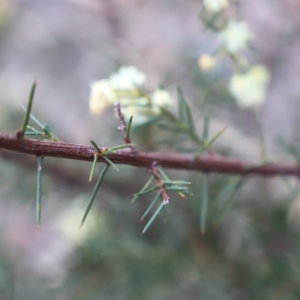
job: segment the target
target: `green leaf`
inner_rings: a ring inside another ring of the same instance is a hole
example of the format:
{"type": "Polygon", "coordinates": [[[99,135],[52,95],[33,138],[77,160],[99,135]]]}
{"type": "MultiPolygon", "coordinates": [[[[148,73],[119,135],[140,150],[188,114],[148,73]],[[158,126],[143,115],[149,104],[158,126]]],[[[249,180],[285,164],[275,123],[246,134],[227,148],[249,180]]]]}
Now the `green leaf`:
{"type": "Polygon", "coordinates": [[[28,125],[27,124],[27,129],[32,130],[34,132],[40,133],[42,136],[42,132],[39,131],[32,127],[28,125]]]}
{"type": "Polygon", "coordinates": [[[92,144],[97,151],[98,153],[102,153],[100,149],[96,143],[96,142],[90,139],[91,144],[92,144]]]}
{"type": "Polygon", "coordinates": [[[172,181],[170,179],[166,174],[161,166],[158,166],[158,168],[159,172],[163,179],[163,180],[168,181],[172,181]]]}
{"type": "Polygon", "coordinates": [[[183,93],[180,87],[178,87],[177,92],[178,92],[179,106],[178,105],[179,109],[178,114],[179,114],[179,118],[186,123],[191,131],[195,131],[195,127],[190,108],[184,97],[183,93]]]}
{"type": "MultiPolygon", "coordinates": [[[[193,193],[191,191],[187,190],[182,190],[181,192],[185,194],[189,194],[187,195],[193,196],[193,193]]],[[[179,191],[178,194],[180,194],[179,191]]]]}
{"type": "Polygon", "coordinates": [[[195,132],[195,127],[194,123],[190,109],[189,105],[187,103],[186,105],[186,111],[187,119],[189,127],[191,130],[191,131],[195,132]]]}
{"type": "Polygon", "coordinates": [[[45,123],[43,126],[43,130],[45,133],[47,135],[51,137],[52,135],[51,129],[50,129],[49,125],[45,123]]]}
{"type": "Polygon", "coordinates": [[[81,222],[80,227],[81,228],[85,221],[87,217],[93,203],[99,188],[108,169],[109,169],[110,165],[107,164],[103,169],[94,188],[93,192],[89,201],[89,203],[85,212],[83,218],[81,222]]]}
{"type": "MultiPolygon", "coordinates": [[[[39,121],[34,115],[30,113],[30,118],[39,126],[43,129],[44,128],[44,124],[41,124],[43,123],[39,121]]],[[[27,113],[27,109],[22,105],[21,104],[22,109],[27,113]]]]}
{"type": "Polygon", "coordinates": [[[125,144],[119,145],[112,147],[111,147],[107,150],[103,152],[106,154],[108,154],[110,150],[114,151],[126,148],[131,148],[129,147],[134,146],[134,144],[130,143],[132,144],[125,144]]]}
{"type": "Polygon", "coordinates": [[[36,201],[36,220],[39,227],[41,224],[41,185],[42,167],[42,163],[44,158],[43,156],[39,156],[38,158],[37,175],[37,184],[36,201]]]}
{"type": "MultiPolygon", "coordinates": [[[[158,166],[158,168],[159,172],[162,177],[164,181],[171,182],[170,178],[168,177],[161,166],[158,166]]],[[[186,198],[184,194],[184,193],[187,194],[193,195],[192,193],[187,190],[182,190],[177,192],[181,197],[186,198]]]]}
{"type": "Polygon", "coordinates": [[[198,158],[201,154],[208,150],[215,141],[224,133],[227,128],[228,127],[224,127],[218,132],[209,140],[207,140],[201,148],[194,154],[194,158],[198,158]]]}
{"type": "Polygon", "coordinates": [[[164,207],[165,206],[164,202],[162,202],[151,218],[144,228],[142,232],[143,235],[152,224],[158,215],[164,207]]]}
{"type": "Polygon", "coordinates": [[[107,157],[104,155],[100,156],[110,165],[118,172],[119,172],[119,170],[115,164],[107,157]]]}
{"type": "Polygon", "coordinates": [[[42,134],[42,132],[25,132],[24,135],[27,136],[41,136],[42,134]]]}
{"type": "Polygon", "coordinates": [[[138,196],[153,192],[154,191],[158,189],[159,188],[157,185],[148,189],[146,189],[135,194],[134,196],[138,196]]]}
{"type": "Polygon", "coordinates": [[[93,164],[91,170],[89,178],[89,181],[93,181],[92,180],[94,173],[98,158],[97,154],[95,152],[94,157],[93,164]]]}
{"type": "Polygon", "coordinates": [[[31,89],[27,106],[26,113],[22,128],[22,138],[26,130],[30,117],[31,109],[32,109],[32,105],[34,97],[36,86],[36,81],[35,81],[32,86],[31,89]]]}
{"type": "Polygon", "coordinates": [[[163,183],[166,184],[176,185],[179,184],[187,184],[187,185],[191,184],[191,182],[183,181],[174,181],[164,180],[163,183]]]}
{"type": "Polygon", "coordinates": [[[133,116],[130,116],[128,123],[127,129],[126,132],[126,138],[130,141],[131,126],[132,124],[133,116]]]}
{"type": "Polygon", "coordinates": [[[142,221],[145,217],[146,217],[157,201],[161,195],[161,194],[159,191],[156,196],[151,203],[141,218],[142,221]]]}
{"type": "Polygon", "coordinates": [[[230,179],[228,183],[220,192],[217,196],[215,202],[220,203],[222,200],[223,204],[219,209],[219,213],[217,213],[214,217],[214,222],[219,222],[221,219],[226,213],[232,205],[234,201],[234,197],[236,193],[241,187],[244,181],[244,177],[235,177],[230,179]]]}
{"type": "Polygon", "coordinates": [[[44,136],[47,137],[45,138],[50,140],[53,141],[57,141],[55,142],[59,141],[53,134],[48,124],[45,123],[43,128],[44,136]]]}
{"type": "Polygon", "coordinates": [[[144,186],[142,188],[137,194],[137,196],[133,196],[135,197],[131,200],[131,203],[135,202],[138,197],[139,197],[140,193],[146,190],[150,185],[154,179],[154,177],[152,174],[151,176],[144,186]]]}
{"type": "Polygon", "coordinates": [[[188,187],[173,186],[168,187],[164,188],[169,191],[183,191],[188,189],[188,187]]]}

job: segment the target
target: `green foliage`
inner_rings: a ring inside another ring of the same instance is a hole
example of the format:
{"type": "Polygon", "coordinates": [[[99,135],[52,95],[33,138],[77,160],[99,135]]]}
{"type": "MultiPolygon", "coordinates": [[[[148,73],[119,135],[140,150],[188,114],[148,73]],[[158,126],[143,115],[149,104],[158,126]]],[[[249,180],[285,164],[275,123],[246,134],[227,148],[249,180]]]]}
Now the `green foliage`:
{"type": "Polygon", "coordinates": [[[94,201],[96,197],[98,191],[106,173],[108,170],[110,166],[108,163],[107,165],[105,165],[101,173],[100,174],[93,191],[91,196],[87,207],[81,222],[80,227],[83,225],[88,215],[94,201]]]}

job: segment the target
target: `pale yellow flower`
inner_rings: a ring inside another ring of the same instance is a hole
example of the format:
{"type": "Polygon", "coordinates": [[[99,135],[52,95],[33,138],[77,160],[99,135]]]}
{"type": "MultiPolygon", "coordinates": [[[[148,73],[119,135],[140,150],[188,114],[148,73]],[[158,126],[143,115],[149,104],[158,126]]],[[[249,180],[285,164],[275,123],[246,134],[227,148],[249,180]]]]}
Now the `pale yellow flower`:
{"type": "Polygon", "coordinates": [[[138,98],[134,97],[119,97],[118,100],[121,106],[145,106],[149,105],[150,101],[147,97],[142,97],[138,98]]]}
{"type": "Polygon", "coordinates": [[[146,79],[146,75],[133,66],[126,66],[128,67],[123,67],[121,68],[109,78],[111,85],[115,90],[134,90],[138,87],[140,87],[145,83],[146,79]]]}
{"type": "Polygon", "coordinates": [[[139,89],[144,83],[146,79],[145,75],[134,67],[123,67],[109,78],[94,82],[91,86],[91,93],[89,103],[90,111],[95,114],[101,114],[107,107],[112,105],[116,102],[119,102],[123,113],[128,120],[131,115],[134,115],[134,125],[138,125],[147,122],[152,117],[161,113],[161,108],[170,106],[174,101],[170,94],[166,91],[162,89],[155,90],[151,96],[146,95],[139,89]]]}
{"type": "Polygon", "coordinates": [[[202,71],[208,71],[212,69],[216,66],[217,62],[216,58],[208,54],[204,54],[200,56],[198,60],[198,64],[202,71]]]}
{"type": "Polygon", "coordinates": [[[170,93],[163,89],[158,89],[154,91],[151,98],[151,102],[153,106],[157,106],[158,108],[163,107],[171,106],[174,102],[174,101],[170,93]]]}
{"type": "Polygon", "coordinates": [[[128,107],[122,107],[122,112],[126,120],[128,120],[132,115],[133,117],[133,121],[132,125],[135,126],[141,125],[149,121],[149,119],[157,113],[157,110],[154,110],[150,107],[126,106],[128,107]]]}
{"type": "Polygon", "coordinates": [[[209,11],[216,13],[219,12],[224,9],[228,6],[228,1],[226,0],[204,0],[203,3],[204,7],[209,11]]]}
{"type": "Polygon", "coordinates": [[[240,22],[233,20],[231,20],[223,31],[221,31],[219,35],[222,42],[226,50],[231,53],[235,53],[245,48],[248,44],[253,38],[253,33],[249,30],[248,25],[246,22],[240,22]]]}
{"type": "Polygon", "coordinates": [[[110,82],[107,80],[101,80],[99,81],[93,82],[91,85],[91,90],[90,94],[89,105],[90,111],[94,114],[100,114],[108,107],[112,105],[117,101],[117,97],[115,92],[112,88],[110,82]]]}
{"type": "Polygon", "coordinates": [[[242,108],[253,107],[262,104],[265,98],[267,89],[270,79],[270,75],[266,67],[262,65],[254,65],[249,71],[244,74],[236,74],[231,78],[229,86],[229,90],[236,100],[238,105],[242,108]]]}

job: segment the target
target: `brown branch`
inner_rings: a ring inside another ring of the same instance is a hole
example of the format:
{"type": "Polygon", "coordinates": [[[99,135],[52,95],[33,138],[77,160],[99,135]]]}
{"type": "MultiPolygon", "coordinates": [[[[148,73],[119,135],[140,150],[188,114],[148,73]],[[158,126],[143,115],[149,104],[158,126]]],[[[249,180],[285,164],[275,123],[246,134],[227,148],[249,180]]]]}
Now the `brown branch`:
{"type": "MultiPolygon", "coordinates": [[[[168,168],[220,173],[245,175],[252,174],[266,176],[285,175],[300,176],[300,165],[289,165],[281,163],[270,163],[259,166],[255,166],[240,160],[232,160],[223,158],[207,157],[200,157],[196,159],[192,155],[186,154],[151,152],[147,153],[143,152],[135,152],[123,150],[119,150],[116,154],[107,155],[115,164],[121,164],[130,165],[138,167],[151,168],[152,161],[155,161],[163,167],[168,168]]],[[[63,158],[78,160],[89,161],[93,160],[95,151],[94,147],[90,146],[59,142],[52,142],[30,139],[18,140],[16,136],[3,133],[0,133],[0,148],[23,153],[39,156],[43,156],[63,158]]],[[[106,162],[99,156],[98,162],[106,162]]]]}

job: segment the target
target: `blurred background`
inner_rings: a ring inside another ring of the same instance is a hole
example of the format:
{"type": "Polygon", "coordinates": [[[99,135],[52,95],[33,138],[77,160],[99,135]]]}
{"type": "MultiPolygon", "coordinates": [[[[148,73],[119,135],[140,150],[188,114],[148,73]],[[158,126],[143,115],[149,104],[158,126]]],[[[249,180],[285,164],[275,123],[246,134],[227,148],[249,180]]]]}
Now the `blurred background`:
{"type": "MultiPolygon", "coordinates": [[[[277,178],[273,179],[249,178],[233,197],[228,210],[218,211],[218,195],[231,178],[227,176],[213,174],[209,177],[211,197],[206,235],[201,235],[199,229],[199,217],[201,194],[201,173],[168,170],[169,178],[193,181],[191,189],[193,195],[184,200],[174,194],[167,209],[167,223],[160,217],[143,236],[139,235],[147,222],[140,222],[140,218],[151,201],[151,197],[144,196],[131,206],[130,201],[133,194],[139,191],[149,176],[149,171],[120,165],[120,174],[110,171],[105,179],[87,221],[79,231],[79,226],[94,183],[87,182],[91,163],[46,158],[44,162],[42,196],[42,228],[38,229],[35,222],[36,158],[0,150],[0,299],[196,299],[300,299],[300,200],[297,180],[277,178]]],[[[150,91],[161,84],[175,96],[176,86],[181,86],[190,103],[197,126],[201,127],[203,106],[211,118],[212,130],[218,130],[224,126],[229,127],[217,144],[217,150],[230,157],[254,161],[260,155],[253,111],[240,109],[226,89],[230,71],[226,64],[213,73],[202,73],[197,63],[199,56],[215,50],[218,44],[214,34],[207,30],[199,16],[202,8],[202,0],[184,0],[68,0],[0,0],[0,132],[14,133],[22,125],[24,114],[19,104],[26,105],[30,88],[35,78],[38,82],[32,114],[48,124],[59,139],[68,142],[87,144],[91,137],[101,146],[112,146],[123,143],[112,107],[99,116],[89,114],[90,83],[108,76],[122,66],[134,65],[148,75],[147,87],[150,91]]],[[[253,49],[245,54],[251,62],[267,65],[271,75],[271,82],[262,110],[262,125],[269,157],[277,161],[293,162],[294,158],[277,142],[279,137],[296,152],[300,144],[299,124],[300,68],[300,5],[298,0],[240,0],[238,8],[238,18],[247,21],[255,36],[253,49]]],[[[175,150],[158,144],[161,133],[151,128],[134,131],[133,139],[138,149],[164,151],[175,150]]]]}

